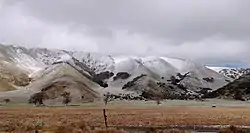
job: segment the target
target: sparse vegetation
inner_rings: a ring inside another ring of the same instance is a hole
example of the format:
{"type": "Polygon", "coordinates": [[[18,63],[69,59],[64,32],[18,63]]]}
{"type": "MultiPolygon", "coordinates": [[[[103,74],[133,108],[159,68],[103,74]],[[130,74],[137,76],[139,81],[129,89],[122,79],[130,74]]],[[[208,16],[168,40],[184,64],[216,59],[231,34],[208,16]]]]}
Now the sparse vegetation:
{"type": "MultiPolygon", "coordinates": [[[[126,128],[121,128],[119,129],[108,127],[107,131],[106,131],[103,120],[103,113],[101,108],[90,109],[88,108],[75,108],[71,107],[63,108],[38,108],[28,107],[26,108],[4,108],[0,110],[0,115],[1,119],[0,126],[0,132],[21,132],[34,133],[35,131],[39,132],[58,133],[78,133],[82,132],[97,133],[109,132],[114,133],[126,133],[126,128]]],[[[248,125],[250,124],[250,116],[249,109],[245,108],[233,108],[229,109],[221,108],[193,108],[195,107],[188,108],[186,107],[160,108],[135,109],[123,107],[121,108],[109,108],[107,113],[109,126],[114,125],[123,125],[127,126],[132,125],[136,126],[141,125],[141,127],[169,125],[206,125],[223,125],[227,124],[248,125]]],[[[162,130],[146,128],[148,132],[159,133],[190,133],[187,131],[175,129],[162,130]]],[[[247,130],[238,128],[232,126],[232,127],[226,129],[222,129],[219,133],[250,133],[247,130]]]]}
{"type": "Polygon", "coordinates": [[[126,72],[118,72],[114,78],[113,79],[114,81],[118,79],[126,79],[130,77],[132,75],[126,72]]]}
{"type": "Polygon", "coordinates": [[[207,77],[202,79],[205,80],[207,82],[213,83],[214,82],[214,78],[212,77],[207,77]]]}
{"type": "Polygon", "coordinates": [[[64,92],[60,95],[63,97],[63,101],[62,101],[64,105],[65,103],[66,107],[71,101],[71,99],[70,92],[64,92]]]}
{"type": "Polygon", "coordinates": [[[233,99],[243,101],[250,100],[250,83],[249,85],[250,74],[245,74],[240,77],[232,82],[214,91],[210,92],[203,96],[203,98],[216,98],[233,99]]]}
{"type": "Polygon", "coordinates": [[[132,94],[123,94],[121,93],[117,94],[113,94],[109,92],[106,94],[104,94],[104,100],[105,104],[107,102],[109,102],[113,100],[144,100],[146,99],[141,96],[137,96],[136,94],[136,96],[132,94]]]}
{"type": "Polygon", "coordinates": [[[9,98],[5,98],[4,101],[7,105],[10,101],[10,99],[9,98]]]}
{"type": "Polygon", "coordinates": [[[107,94],[104,94],[104,104],[107,105],[107,103],[111,101],[110,95],[109,91],[107,94]]]}
{"type": "Polygon", "coordinates": [[[160,99],[161,98],[157,98],[156,101],[157,105],[160,105],[161,104],[160,99]]]}
{"type": "Polygon", "coordinates": [[[238,128],[234,126],[230,126],[230,127],[223,129],[222,129],[217,133],[249,133],[250,131],[249,129],[246,129],[238,128]]]}
{"type": "MultiPolygon", "coordinates": [[[[99,133],[106,132],[103,122],[103,113],[101,108],[89,109],[91,108],[75,108],[71,107],[63,108],[33,108],[35,107],[20,108],[4,108],[0,110],[0,115],[1,119],[0,126],[0,132],[4,132],[8,133],[12,132],[21,132],[34,133],[35,131],[39,132],[58,133],[82,133],[80,132],[99,133]]],[[[137,109],[122,107],[120,108],[109,108],[107,113],[109,126],[114,125],[123,125],[128,126],[132,125],[136,126],[141,125],[141,127],[145,126],[179,125],[218,125],[216,124],[223,125],[227,124],[232,125],[237,123],[237,125],[250,125],[250,114],[248,108],[201,108],[174,107],[170,108],[151,108],[137,109]]],[[[247,130],[234,127],[231,127],[226,129],[222,129],[219,133],[250,133],[247,130]]],[[[149,132],[153,131],[156,133],[188,133],[190,132],[176,129],[165,130],[149,129],[149,132]]],[[[126,133],[126,128],[122,128],[118,129],[108,127],[107,132],[116,133],[126,133]]]]}
{"type": "Polygon", "coordinates": [[[105,88],[109,86],[108,85],[104,80],[111,78],[114,74],[113,72],[106,71],[104,72],[100,72],[102,73],[92,75],[93,77],[93,81],[97,83],[101,86],[105,88]]]}
{"type": "Polygon", "coordinates": [[[175,78],[175,76],[171,76],[170,78],[171,84],[176,85],[177,85],[178,81],[179,83],[178,79],[175,78]]]}
{"type": "Polygon", "coordinates": [[[43,92],[39,92],[37,93],[36,93],[32,95],[31,96],[29,100],[29,103],[37,105],[37,106],[44,105],[43,99],[44,100],[46,96],[44,95],[47,95],[43,92]]]}
{"type": "Polygon", "coordinates": [[[136,77],[131,81],[130,81],[123,86],[122,89],[130,88],[131,87],[135,85],[136,81],[137,81],[143,77],[148,76],[145,74],[141,74],[141,75],[136,77]]]}
{"type": "Polygon", "coordinates": [[[179,78],[174,77],[176,76],[172,76],[169,78],[171,79],[167,81],[170,81],[171,84],[176,85],[177,85],[183,80],[187,77],[190,72],[185,73],[183,76],[181,73],[177,73],[177,75],[175,75],[179,78]]]}

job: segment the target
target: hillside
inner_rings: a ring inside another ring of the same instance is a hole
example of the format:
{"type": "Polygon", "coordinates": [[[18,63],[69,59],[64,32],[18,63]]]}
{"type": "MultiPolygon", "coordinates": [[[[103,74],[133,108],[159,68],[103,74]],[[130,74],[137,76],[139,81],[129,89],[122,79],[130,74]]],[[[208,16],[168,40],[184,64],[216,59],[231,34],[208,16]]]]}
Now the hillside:
{"type": "Polygon", "coordinates": [[[108,90],[118,92],[122,92],[125,90],[136,92],[141,95],[141,94],[146,92],[153,93],[154,97],[158,95],[163,95],[162,98],[167,99],[174,96],[174,99],[180,99],[180,97],[189,97],[190,95],[194,95],[199,96],[203,93],[199,93],[205,90],[215,90],[218,88],[223,86],[228,83],[227,78],[221,75],[216,72],[211,70],[200,64],[190,61],[182,59],[175,58],[161,57],[123,57],[114,57],[115,64],[114,69],[114,75],[123,73],[129,75],[127,78],[113,80],[111,79],[107,81],[111,86],[106,89],[108,90]],[[175,83],[171,82],[171,77],[179,81],[175,83]],[[116,86],[116,90],[114,90],[114,86],[116,86]],[[120,87],[121,90],[122,91],[118,91],[120,87]],[[122,85],[122,89],[120,86],[122,85]]]}
{"type": "Polygon", "coordinates": [[[46,95],[45,100],[60,101],[61,99],[61,94],[64,92],[71,92],[72,102],[76,102],[93,101],[101,97],[100,96],[100,95],[97,90],[98,90],[99,86],[95,83],[84,76],[69,65],[65,63],[59,63],[61,64],[56,64],[49,67],[39,72],[41,74],[34,75],[33,80],[29,85],[22,89],[14,90],[16,91],[4,92],[0,93],[0,98],[4,98],[8,97],[14,101],[23,102],[27,102],[30,97],[31,96],[36,93],[41,92],[45,95],[46,95]]]}
{"type": "MultiPolygon", "coordinates": [[[[72,86],[78,78],[74,76],[64,77],[65,73],[73,70],[77,75],[81,75],[84,79],[83,83],[86,84],[85,80],[103,88],[98,93],[104,93],[108,92],[117,94],[122,93],[132,93],[136,95],[141,95],[146,92],[153,92],[157,95],[161,94],[165,95],[161,98],[168,98],[168,94],[191,95],[189,94],[200,96],[204,90],[215,90],[227,84],[228,82],[228,78],[196,62],[178,58],[150,56],[134,56],[108,55],[78,51],[53,50],[42,48],[34,48],[30,49],[22,47],[0,45],[1,56],[0,62],[6,62],[18,68],[23,73],[29,76],[28,79],[33,81],[27,83],[25,88],[34,88],[25,90],[34,93],[33,90],[41,90],[41,85],[46,86],[50,86],[52,81],[58,81],[60,84],[62,79],[65,83],[70,81],[72,86]],[[57,71],[61,71],[59,75],[57,71]],[[67,67],[65,68],[65,63],[67,67]]],[[[91,86],[87,89],[94,89],[91,86]]],[[[22,88],[17,91],[24,91],[22,88]]]]}
{"type": "Polygon", "coordinates": [[[3,80],[0,80],[0,92],[3,92],[16,90],[16,88],[14,86],[7,82],[3,80]]]}
{"type": "Polygon", "coordinates": [[[241,101],[249,100],[250,98],[250,73],[243,75],[237,79],[221,88],[218,89],[212,92],[211,92],[204,96],[204,98],[219,98],[228,99],[243,100],[241,101]]]}
{"type": "Polygon", "coordinates": [[[30,81],[30,79],[26,71],[24,71],[18,67],[13,64],[6,62],[0,62],[0,91],[10,91],[15,90],[21,87],[29,85],[30,81]]]}
{"type": "Polygon", "coordinates": [[[250,73],[250,69],[248,68],[235,68],[219,67],[207,67],[225,76],[226,77],[227,77],[233,80],[237,79],[241,76],[245,74],[250,73]]]}

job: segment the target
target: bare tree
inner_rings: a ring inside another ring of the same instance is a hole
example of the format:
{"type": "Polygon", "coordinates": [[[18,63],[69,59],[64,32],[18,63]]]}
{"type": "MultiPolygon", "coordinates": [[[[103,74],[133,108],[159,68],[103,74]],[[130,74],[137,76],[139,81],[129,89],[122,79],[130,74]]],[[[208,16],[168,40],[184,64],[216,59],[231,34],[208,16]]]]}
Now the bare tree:
{"type": "Polygon", "coordinates": [[[44,105],[43,101],[45,97],[45,93],[43,92],[39,92],[34,94],[30,97],[29,102],[30,103],[37,105],[44,105]]]}
{"type": "Polygon", "coordinates": [[[111,101],[110,97],[110,93],[108,91],[107,94],[104,94],[104,102],[106,106],[107,104],[107,103],[111,101]]]}
{"type": "Polygon", "coordinates": [[[6,104],[10,102],[10,99],[9,98],[5,98],[4,101],[6,104]]]}
{"type": "Polygon", "coordinates": [[[160,99],[160,97],[157,97],[156,100],[156,104],[159,105],[161,104],[160,99]]]}
{"type": "Polygon", "coordinates": [[[62,100],[63,104],[65,104],[67,106],[69,102],[70,104],[71,100],[70,92],[64,92],[60,95],[63,97],[63,102],[62,100]]]}

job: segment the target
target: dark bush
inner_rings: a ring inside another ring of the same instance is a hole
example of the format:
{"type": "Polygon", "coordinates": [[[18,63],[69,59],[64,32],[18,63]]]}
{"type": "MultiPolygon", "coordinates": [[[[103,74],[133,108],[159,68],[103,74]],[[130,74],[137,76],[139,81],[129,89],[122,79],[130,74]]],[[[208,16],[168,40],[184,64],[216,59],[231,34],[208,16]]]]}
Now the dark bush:
{"type": "Polygon", "coordinates": [[[136,81],[137,81],[141,78],[147,75],[143,74],[140,74],[142,75],[136,77],[131,81],[130,81],[123,86],[122,89],[130,88],[130,87],[134,86],[136,81]]]}
{"type": "Polygon", "coordinates": [[[29,103],[37,105],[44,105],[43,100],[45,99],[46,95],[44,92],[40,92],[36,93],[32,95],[31,96],[29,100],[29,103]]]}
{"type": "Polygon", "coordinates": [[[103,81],[110,78],[115,74],[113,72],[105,71],[107,72],[102,72],[98,74],[94,75],[93,76],[93,81],[99,84],[100,86],[105,88],[108,87],[108,84],[103,81]]]}
{"type": "Polygon", "coordinates": [[[244,99],[241,91],[240,90],[236,90],[235,94],[234,95],[234,99],[236,100],[245,101],[245,99],[244,99]]]}
{"type": "Polygon", "coordinates": [[[6,104],[10,102],[10,99],[9,98],[5,98],[4,101],[6,104]]]}
{"type": "Polygon", "coordinates": [[[114,78],[113,79],[114,81],[118,79],[126,79],[130,77],[131,75],[129,73],[125,72],[118,72],[114,78]]]}
{"type": "Polygon", "coordinates": [[[70,104],[71,100],[70,92],[64,92],[60,95],[63,97],[63,102],[62,100],[63,104],[68,105],[69,102],[70,104]]]}
{"type": "Polygon", "coordinates": [[[214,82],[214,78],[212,77],[207,77],[202,79],[205,80],[207,82],[213,83],[214,82]]]}
{"type": "Polygon", "coordinates": [[[222,129],[220,129],[218,133],[249,133],[250,131],[248,129],[244,129],[238,128],[234,126],[230,126],[230,127],[222,129]]]}

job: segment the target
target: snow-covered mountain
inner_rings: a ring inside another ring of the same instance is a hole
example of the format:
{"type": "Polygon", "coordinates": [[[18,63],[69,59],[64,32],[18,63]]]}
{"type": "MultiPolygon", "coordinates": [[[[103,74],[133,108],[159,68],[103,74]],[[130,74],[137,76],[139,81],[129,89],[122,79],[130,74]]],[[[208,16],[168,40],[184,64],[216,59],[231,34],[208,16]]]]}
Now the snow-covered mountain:
{"type": "MultiPolygon", "coordinates": [[[[214,90],[228,84],[228,78],[208,68],[203,65],[189,60],[169,57],[149,56],[121,56],[107,55],[96,53],[90,53],[82,51],[50,50],[52,49],[36,48],[29,49],[24,47],[0,45],[0,62],[6,62],[10,63],[31,75],[34,81],[37,77],[46,76],[45,70],[49,70],[54,71],[55,64],[62,63],[62,62],[66,63],[71,67],[95,82],[99,84],[106,84],[110,85],[104,90],[111,91],[123,92],[128,90],[140,93],[151,91],[156,89],[159,93],[169,93],[169,91],[173,92],[177,91],[184,95],[188,92],[196,93],[204,88],[208,88],[214,90]]],[[[164,94],[165,96],[170,94],[164,94]]]]}
{"type": "Polygon", "coordinates": [[[239,78],[241,76],[245,74],[250,73],[250,68],[237,68],[221,67],[207,67],[221,74],[226,77],[228,77],[234,80],[239,78]]]}

